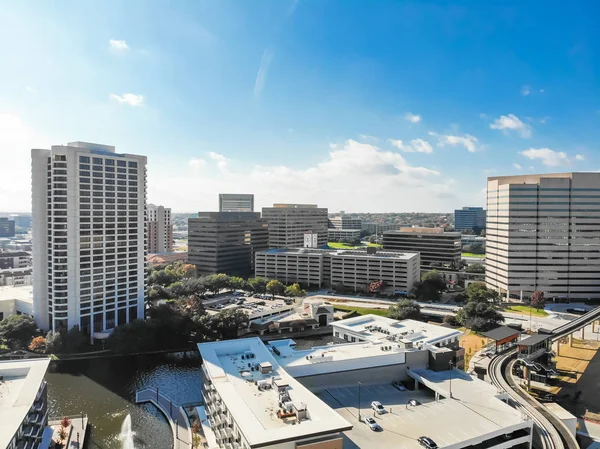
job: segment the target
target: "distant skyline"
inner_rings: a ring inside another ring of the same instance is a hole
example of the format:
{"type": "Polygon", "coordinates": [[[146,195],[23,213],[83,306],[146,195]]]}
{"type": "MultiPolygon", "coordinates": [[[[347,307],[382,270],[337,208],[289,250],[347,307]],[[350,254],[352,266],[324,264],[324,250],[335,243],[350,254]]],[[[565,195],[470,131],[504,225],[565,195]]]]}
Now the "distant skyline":
{"type": "Polygon", "coordinates": [[[444,2],[275,0],[202,2],[157,0],[36,2],[0,0],[0,54],[5,62],[0,89],[0,211],[31,212],[31,150],[78,140],[115,145],[117,151],[148,156],[148,202],[169,207],[176,213],[218,209],[218,193],[254,193],[256,210],[274,203],[315,203],[334,212],[449,212],[464,206],[485,206],[486,177],[516,174],[600,170],[600,32],[596,23],[600,8],[596,2],[503,2],[499,6],[479,1],[444,2]]]}

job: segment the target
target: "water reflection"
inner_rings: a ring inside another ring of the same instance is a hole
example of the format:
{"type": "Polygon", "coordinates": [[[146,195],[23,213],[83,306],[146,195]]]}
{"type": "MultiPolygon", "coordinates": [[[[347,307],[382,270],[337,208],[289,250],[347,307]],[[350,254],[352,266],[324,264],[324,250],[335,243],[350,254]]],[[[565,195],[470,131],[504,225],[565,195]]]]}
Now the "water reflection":
{"type": "Polygon", "coordinates": [[[170,355],[137,356],[62,362],[52,366],[47,376],[49,390],[49,416],[75,415],[82,411],[88,414],[93,429],[90,447],[101,449],[121,449],[119,437],[122,424],[127,415],[131,415],[131,426],[135,434],[134,443],[136,449],[170,449],[172,444],[171,430],[164,416],[151,404],[135,405],[135,390],[146,387],[157,387],[176,402],[189,402],[201,399],[201,389],[200,358],[195,354],[174,354],[170,355]]]}

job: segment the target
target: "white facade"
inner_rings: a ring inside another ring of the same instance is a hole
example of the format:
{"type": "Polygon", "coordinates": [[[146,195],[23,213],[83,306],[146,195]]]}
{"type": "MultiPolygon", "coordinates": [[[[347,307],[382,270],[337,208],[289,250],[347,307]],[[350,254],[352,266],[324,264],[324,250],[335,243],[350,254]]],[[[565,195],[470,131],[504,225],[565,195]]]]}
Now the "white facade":
{"type": "Polygon", "coordinates": [[[76,325],[91,335],[144,316],[144,301],[146,289],[146,156],[115,153],[115,147],[74,141],[66,146],[52,146],[51,150],[32,149],[33,206],[34,306],[36,323],[43,330],[70,329],[76,325]]]}
{"type": "Polygon", "coordinates": [[[219,212],[254,212],[254,194],[219,194],[219,212]]]}
{"type": "Polygon", "coordinates": [[[13,361],[0,361],[0,378],[4,379],[0,383],[0,447],[9,449],[39,448],[42,437],[47,433],[46,428],[48,422],[47,403],[47,385],[44,378],[49,365],[50,358],[13,361]]]}
{"type": "Polygon", "coordinates": [[[304,248],[318,248],[318,234],[314,233],[306,233],[308,234],[304,234],[304,248]]]}
{"type": "Polygon", "coordinates": [[[360,236],[361,232],[360,229],[348,229],[328,228],[328,241],[333,242],[356,242],[360,240],[360,236]]]}
{"type": "Polygon", "coordinates": [[[297,249],[273,249],[257,252],[255,259],[255,272],[257,276],[275,279],[288,283],[300,283],[304,285],[325,286],[341,286],[358,291],[365,291],[369,289],[372,282],[383,281],[382,292],[391,294],[410,291],[415,282],[419,282],[420,274],[419,254],[379,251],[373,253],[363,250],[342,250],[299,248],[297,249]]]}
{"type": "Polygon", "coordinates": [[[546,298],[567,298],[581,300],[600,298],[600,256],[600,173],[560,173],[556,174],[490,177],[487,184],[486,283],[506,296],[514,298],[526,297],[536,290],[544,291],[546,298]]]}
{"type": "Polygon", "coordinates": [[[173,226],[171,213],[171,209],[160,205],[149,204],[147,208],[148,232],[148,253],[165,253],[173,251],[173,226]]]}
{"type": "Polygon", "coordinates": [[[203,360],[203,394],[205,409],[218,447],[237,449],[263,448],[284,449],[309,448],[342,449],[342,437],[340,432],[351,429],[352,425],[297,381],[284,370],[259,338],[243,339],[204,343],[197,345],[203,360]]]}

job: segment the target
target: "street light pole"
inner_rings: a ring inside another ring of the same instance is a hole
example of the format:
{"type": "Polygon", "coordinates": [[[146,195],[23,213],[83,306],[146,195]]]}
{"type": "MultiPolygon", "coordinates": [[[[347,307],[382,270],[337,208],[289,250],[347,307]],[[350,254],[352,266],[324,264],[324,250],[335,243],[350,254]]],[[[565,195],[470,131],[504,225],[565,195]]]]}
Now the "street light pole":
{"type": "Polygon", "coordinates": [[[449,389],[450,387],[449,397],[452,398],[452,383],[453,365],[453,360],[450,360],[449,364],[450,370],[450,384],[449,389]]]}
{"type": "Polygon", "coordinates": [[[358,421],[361,422],[361,382],[358,382],[358,421]]]}

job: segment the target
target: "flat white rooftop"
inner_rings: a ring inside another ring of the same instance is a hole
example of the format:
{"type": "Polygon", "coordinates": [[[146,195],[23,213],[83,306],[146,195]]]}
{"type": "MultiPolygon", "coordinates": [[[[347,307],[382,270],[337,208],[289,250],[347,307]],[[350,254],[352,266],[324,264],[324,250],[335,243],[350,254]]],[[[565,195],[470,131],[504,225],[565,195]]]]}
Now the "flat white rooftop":
{"type": "Polygon", "coordinates": [[[380,250],[369,255],[366,250],[356,249],[352,250],[346,249],[328,249],[306,248],[276,248],[257,252],[260,254],[279,254],[302,255],[326,255],[339,257],[373,259],[384,259],[388,260],[392,259],[399,260],[409,260],[419,255],[416,252],[412,253],[407,252],[385,251],[380,250]]]}
{"type": "Polygon", "coordinates": [[[33,302],[33,288],[30,284],[29,286],[19,286],[15,287],[11,286],[0,286],[0,301],[5,300],[11,300],[15,299],[33,302]]]}
{"type": "Polygon", "coordinates": [[[499,391],[496,387],[488,383],[457,369],[437,372],[426,369],[409,370],[409,375],[420,380],[424,385],[448,398],[451,389],[453,400],[447,401],[456,401],[463,407],[486,419],[478,426],[485,430],[489,428],[489,431],[514,425],[522,424],[525,420],[520,412],[501,400],[507,393],[499,391]]]}
{"type": "Polygon", "coordinates": [[[362,339],[373,342],[378,341],[411,341],[415,345],[435,345],[440,343],[444,344],[461,336],[462,332],[457,330],[414,320],[404,320],[400,321],[385,317],[370,314],[347,319],[333,323],[334,329],[339,330],[344,330],[359,335],[362,339]]]}
{"type": "Polygon", "coordinates": [[[261,445],[310,437],[314,435],[338,432],[351,429],[352,425],[334,411],[286,372],[275,359],[259,338],[243,339],[204,343],[198,345],[204,364],[204,368],[208,373],[212,383],[246,439],[250,445],[261,445]],[[276,387],[260,391],[256,383],[262,382],[272,383],[275,377],[277,384],[286,384],[290,402],[299,407],[306,407],[307,419],[298,422],[294,419],[281,419],[276,415],[279,408],[279,395],[276,387]],[[250,365],[258,365],[271,364],[272,372],[264,374],[259,370],[251,370],[250,365]],[[249,353],[253,353],[252,359],[245,356],[249,353]]]}
{"type": "Polygon", "coordinates": [[[7,447],[12,438],[15,434],[25,418],[35,399],[51,359],[40,359],[13,361],[0,361],[0,375],[3,379],[0,383],[0,447],[7,447]]]}

